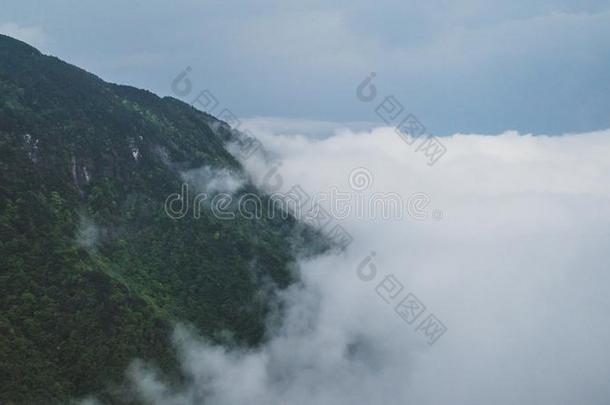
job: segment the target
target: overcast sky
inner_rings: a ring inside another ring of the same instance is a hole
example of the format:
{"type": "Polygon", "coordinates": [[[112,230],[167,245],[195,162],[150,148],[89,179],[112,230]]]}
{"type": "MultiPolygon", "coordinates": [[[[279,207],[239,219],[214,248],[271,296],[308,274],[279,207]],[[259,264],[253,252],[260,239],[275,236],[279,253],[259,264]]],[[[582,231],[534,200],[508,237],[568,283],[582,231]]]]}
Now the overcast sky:
{"type": "Polygon", "coordinates": [[[375,104],[359,102],[354,93],[357,86],[371,71],[376,73],[375,83],[381,96],[394,95],[407,111],[416,115],[433,134],[448,134],[458,132],[499,133],[508,130],[553,134],[610,128],[610,0],[531,0],[491,1],[476,0],[382,1],[340,0],[331,2],[313,1],[216,1],[196,0],[160,1],[41,1],[3,0],[0,15],[0,32],[20,37],[45,51],[94,72],[106,80],[149,89],[161,95],[171,95],[171,81],[185,66],[192,66],[191,77],[195,88],[209,88],[222,104],[241,117],[266,117],[335,122],[368,122],[383,124],[374,112],[375,104]]]}

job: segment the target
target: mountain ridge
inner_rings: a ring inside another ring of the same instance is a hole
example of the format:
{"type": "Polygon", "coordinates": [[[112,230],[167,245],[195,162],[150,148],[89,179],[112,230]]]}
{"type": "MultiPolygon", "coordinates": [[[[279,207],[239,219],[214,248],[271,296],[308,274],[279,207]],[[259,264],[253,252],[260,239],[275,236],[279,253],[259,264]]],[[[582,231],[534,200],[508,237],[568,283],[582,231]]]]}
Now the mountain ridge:
{"type": "MultiPolygon", "coordinates": [[[[43,53],[22,42],[0,34],[0,293],[0,403],[57,403],[97,392],[107,403],[130,403],[121,387],[125,369],[135,357],[153,362],[179,380],[168,340],[173,323],[188,322],[213,341],[227,341],[240,345],[258,345],[265,339],[267,318],[275,304],[274,290],[284,288],[298,279],[293,269],[297,254],[292,245],[315,239],[315,232],[299,225],[294,218],[275,218],[220,220],[205,210],[200,218],[186,217],[178,221],[168,217],[162,207],[167,196],[180,190],[183,171],[204,167],[228,171],[247,178],[240,163],[225,148],[238,135],[225,123],[181,101],[128,86],[108,83],[88,72],[43,53]]],[[[255,193],[263,199],[268,197],[247,180],[235,193],[255,193]]]]}

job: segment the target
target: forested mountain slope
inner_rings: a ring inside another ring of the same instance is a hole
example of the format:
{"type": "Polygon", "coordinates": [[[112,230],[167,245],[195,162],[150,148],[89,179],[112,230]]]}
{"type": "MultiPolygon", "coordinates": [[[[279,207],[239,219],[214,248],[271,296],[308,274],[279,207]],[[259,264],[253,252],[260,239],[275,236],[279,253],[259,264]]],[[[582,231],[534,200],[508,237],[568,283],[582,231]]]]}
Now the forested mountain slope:
{"type": "MultiPolygon", "coordinates": [[[[225,150],[225,142],[235,134],[226,124],[175,99],[161,98],[147,91],[107,83],[93,75],[9,37],[0,35],[0,403],[51,403],[102,391],[122,379],[126,366],[136,357],[151,360],[171,372],[173,360],[168,339],[175,320],[191,323],[213,340],[230,332],[236,344],[256,345],[264,339],[264,322],[270,306],[269,284],[282,288],[295,280],[291,268],[294,258],[291,237],[298,227],[293,219],[219,220],[204,209],[198,219],[189,214],[179,220],[169,218],[162,207],[167,196],[180,190],[182,171],[204,166],[244,177],[241,165],[225,150]]],[[[246,181],[236,193],[259,192],[246,181]]]]}

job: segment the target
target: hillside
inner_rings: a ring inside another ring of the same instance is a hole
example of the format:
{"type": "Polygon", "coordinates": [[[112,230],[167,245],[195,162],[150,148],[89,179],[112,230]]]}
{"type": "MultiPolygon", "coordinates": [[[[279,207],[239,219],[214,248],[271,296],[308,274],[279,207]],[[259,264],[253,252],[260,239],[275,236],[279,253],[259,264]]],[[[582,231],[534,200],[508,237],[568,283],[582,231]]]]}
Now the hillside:
{"type": "MultiPolygon", "coordinates": [[[[175,99],[161,98],[147,91],[108,83],[93,75],[9,37],[0,35],[0,403],[53,403],[101,391],[107,400],[118,401],[109,390],[121,382],[125,368],[136,357],[152,361],[171,374],[174,362],[167,339],[176,320],[192,324],[212,340],[228,339],[238,345],[258,345],[265,339],[265,322],[274,294],[269,285],[282,289],[293,281],[293,236],[297,228],[294,219],[219,220],[203,209],[200,219],[189,215],[179,220],[169,218],[162,207],[167,196],[180,190],[182,171],[203,167],[224,171],[247,179],[239,162],[225,149],[226,142],[236,135],[226,124],[175,99]]],[[[266,198],[246,180],[236,193],[254,192],[266,198]]]]}

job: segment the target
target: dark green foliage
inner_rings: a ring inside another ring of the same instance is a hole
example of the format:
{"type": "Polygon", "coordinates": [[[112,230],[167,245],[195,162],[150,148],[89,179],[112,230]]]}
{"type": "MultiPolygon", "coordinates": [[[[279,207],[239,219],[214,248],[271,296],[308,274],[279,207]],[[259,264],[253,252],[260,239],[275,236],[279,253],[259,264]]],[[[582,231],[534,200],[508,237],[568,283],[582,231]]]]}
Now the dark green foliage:
{"type": "MultiPolygon", "coordinates": [[[[199,220],[190,215],[174,221],[163,212],[165,197],[180,190],[179,171],[204,165],[241,172],[241,165],[225,150],[224,141],[232,135],[227,125],[173,98],[160,98],[147,91],[106,83],[97,77],[0,34],[0,403],[52,403],[103,391],[120,382],[130,361],[137,357],[153,361],[168,372],[174,364],[169,342],[172,325],[177,320],[190,322],[214,340],[230,332],[235,343],[256,345],[264,339],[264,322],[270,308],[268,284],[284,287],[294,280],[290,268],[294,255],[288,238],[296,231],[294,220],[246,220],[220,221],[204,210],[199,220]],[[78,243],[84,220],[95,224],[94,243],[78,243]]],[[[255,191],[249,184],[242,192],[255,191]]]]}

